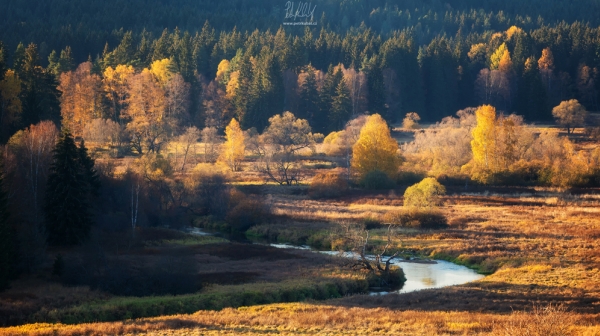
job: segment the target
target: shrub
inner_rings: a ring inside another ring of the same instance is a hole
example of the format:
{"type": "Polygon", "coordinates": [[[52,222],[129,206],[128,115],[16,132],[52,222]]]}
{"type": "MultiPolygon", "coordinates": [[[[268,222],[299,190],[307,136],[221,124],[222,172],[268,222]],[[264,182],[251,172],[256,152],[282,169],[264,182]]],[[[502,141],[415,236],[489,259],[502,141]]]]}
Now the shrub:
{"type": "Polygon", "coordinates": [[[394,290],[400,289],[406,281],[406,278],[402,268],[395,266],[391,266],[389,272],[383,272],[369,273],[366,278],[370,287],[385,287],[394,290]]]}
{"type": "Polygon", "coordinates": [[[404,129],[419,129],[420,127],[419,123],[417,122],[421,120],[421,119],[419,115],[415,112],[411,112],[407,113],[404,119],[402,124],[404,129]]]}
{"type": "Polygon", "coordinates": [[[366,230],[378,229],[383,227],[381,221],[375,218],[369,217],[365,218],[362,220],[364,227],[366,230]]]}
{"type": "Polygon", "coordinates": [[[363,178],[360,180],[360,184],[363,188],[371,190],[379,190],[392,189],[396,184],[389,178],[387,174],[382,171],[378,170],[374,170],[365,174],[363,178]]]}
{"type": "Polygon", "coordinates": [[[261,200],[256,198],[245,197],[238,201],[228,212],[225,218],[225,220],[230,227],[232,231],[244,232],[254,225],[260,224],[268,219],[269,214],[267,209],[261,200]]]}
{"type": "Polygon", "coordinates": [[[321,173],[315,176],[312,180],[308,193],[310,198],[333,198],[341,196],[348,188],[348,184],[346,180],[340,174],[333,172],[328,172],[326,173],[321,173]]]}
{"type": "Polygon", "coordinates": [[[396,181],[398,185],[411,185],[417,183],[425,178],[427,176],[424,174],[419,172],[407,171],[400,171],[397,176],[397,177],[396,181]]]}
{"type": "Polygon", "coordinates": [[[436,229],[448,227],[447,218],[440,212],[431,208],[427,209],[420,209],[412,208],[407,210],[388,212],[384,217],[384,221],[389,224],[398,225],[404,227],[408,227],[426,229],[436,229]]]}
{"type": "Polygon", "coordinates": [[[434,178],[429,177],[424,179],[420,182],[410,187],[405,191],[404,198],[404,206],[420,208],[429,208],[437,206],[440,204],[440,196],[444,195],[446,192],[445,188],[434,178]]]}

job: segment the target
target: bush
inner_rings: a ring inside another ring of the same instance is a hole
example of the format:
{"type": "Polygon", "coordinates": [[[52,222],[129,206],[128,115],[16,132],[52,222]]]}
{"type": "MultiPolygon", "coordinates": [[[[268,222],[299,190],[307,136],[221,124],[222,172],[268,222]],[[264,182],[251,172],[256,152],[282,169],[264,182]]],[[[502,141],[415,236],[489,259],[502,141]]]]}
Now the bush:
{"type": "Polygon", "coordinates": [[[380,220],[370,217],[366,217],[368,218],[364,218],[362,222],[366,230],[378,229],[383,227],[383,225],[380,220]]]}
{"type": "Polygon", "coordinates": [[[400,171],[398,174],[397,179],[396,181],[398,185],[411,185],[417,183],[425,178],[427,176],[423,173],[410,171],[400,171]]]}
{"type": "Polygon", "coordinates": [[[370,287],[385,287],[394,290],[400,289],[406,281],[406,278],[402,268],[395,266],[391,266],[389,271],[385,272],[369,273],[366,278],[370,287]]]}
{"type": "Polygon", "coordinates": [[[446,192],[445,188],[434,178],[429,177],[424,179],[420,182],[410,187],[405,191],[404,198],[404,206],[407,206],[421,208],[429,208],[437,206],[440,204],[440,196],[444,195],[446,192]]]}
{"type": "Polygon", "coordinates": [[[261,200],[257,198],[243,197],[242,199],[238,199],[236,204],[229,210],[225,218],[225,220],[230,227],[232,231],[243,232],[254,226],[262,223],[268,219],[269,215],[268,210],[261,200]]]}
{"type": "Polygon", "coordinates": [[[321,173],[317,175],[313,178],[310,186],[308,192],[309,197],[317,199],[322,198],[333,198],[341,196],[348,188],[348,184],[345,178],[343,178],[340,174],[333,172],[328,172],[326,173],[321,173]]]}
{"type": "Polygon", "coordinates": [[[407,210],[390,212],[385,215],[384,218],[386,223],[406,227],[426,229],[439,229],[448,227],[447,218],[439,211],[432,209],[420,209],[412,208],[407,210]]]}
{"type": "Polygon", "coordinates": [[[395,185],[394,181],[389,178],[387,174],[382,171],[378,170],[374,170],[369,172],[361,179],[360,184],[363,188],[371,190],[383,190],[392,189],[395,185]]]}

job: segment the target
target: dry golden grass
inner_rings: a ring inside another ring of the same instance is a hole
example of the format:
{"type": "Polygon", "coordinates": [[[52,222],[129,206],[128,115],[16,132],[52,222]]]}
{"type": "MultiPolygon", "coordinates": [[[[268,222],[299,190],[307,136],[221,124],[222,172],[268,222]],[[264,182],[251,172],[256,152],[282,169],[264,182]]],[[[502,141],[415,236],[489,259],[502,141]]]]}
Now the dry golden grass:
{"type": "MultiPolygon", "coordinates": [[[[0,334],[13,335],[84,335],[129,334],[168,335],[182,334],[213,335],[259,335],[270,334],[293,335],[475,335],[480,334],[503,335],[600,335],[600,251],[597,240],[600,236],[600,212],[595,194],[568,198],[558,194],[540,198],[535,195],[449,196],[443,210],[449,219],[451,229],[436,231],[405,230],[401,235],[402,248],[420,254],[442,256],[486,269],[494,269],[495,273],[477,282],[454,287],[378,297],[368,296],[354,296],[328,301],[322,304],[279,304],[236,309],[226,309],[219,312],[202,311],[192,315],[182,315],[113,323],[84,324],[74,326],[37,324],[0,330],[0,334]]],[[[375,196],[320,202],[284,193],[274,196],[274,208],[281,213],[299,219],[325,218],[331,221],[355,220],[385,212],[397,207],[401,199],[395,195],[375,196]]]]}
{"type": "Polygon", "coordinates": [[[290,335],[475,335],[479,334],[494,335],[598,335],[600,328],[594,325],[594,316],[578,315],[567,312],[561,307],[536,307],[532,312],[524,313],[518,312],[503,315],[467,312],[448,312],[398,311],[382,308],[350,308],[333,305],[301,304],[276,304],[235,309],[225,309],[219,312],[200,312],[190,315],[180,315],[112,323],[95,323],[70,326],[66,325],[36,324],[0,330],[0,335],[106,335],[125,334],[148,335],[259,335],[269,334],[290,335]]]}

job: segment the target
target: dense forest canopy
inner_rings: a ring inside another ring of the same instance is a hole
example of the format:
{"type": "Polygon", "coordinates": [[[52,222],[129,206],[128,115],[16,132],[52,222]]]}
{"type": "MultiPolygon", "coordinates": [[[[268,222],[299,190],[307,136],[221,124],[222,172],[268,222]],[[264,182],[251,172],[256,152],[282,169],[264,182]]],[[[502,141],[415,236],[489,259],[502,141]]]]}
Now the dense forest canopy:
{"type": "Polygon", "coordinates": [[[515,112],[529,121],[546,121],[552,119],[551,109],[562,101],[576,99],[592,112],[598,110],[600,80],[600,22],[594,14],[599,1],[519,1],[321,1],[305,4],[314,10],[313,25],[286,25],[289,6],[303,6],[299,3],[266,0],[254,2],[240,1],[137,1],[71,2],[52,0],[46,2],[10,1],[1,15],[2,63],[2,140],[6,140],[15,131],[44,119],[60,121],[58,104],[61,103],[63,123],[72,123],[75,106],[76,89],[82,87],[97,100],[80,122],[80,127],[94,119],[101,118],[119,123],[129,117],[119,111],[127,109],[136,81],[145,93],[150,85],[170,100],[169,92],[177,87],[182,99],[178,125],[215,126],[222,135],[225,123],[235,116],[244,129],[254,127],[261,131],[271,116],[288,110],[307,120],[316,131],[326,134],[341,127],[356,115],[379,113],[389,122],[399,122],[408,112],[416,112],[427,122],[437,121],[467,107],[490,104],[506,115],[515,112]],[[115,105],[116,93],[110,83],[115,72],[124,82],[120,106],[115,105]],[[162,61],[162,75],[146,76],[157,61],[162,61]],[[165,83],[176,76],[178,85],[165,83]],[[127,78],[135,73],[137,80],[129,83],[127,78]]]}
{"type": "MultiPolygon", "coordinates": [[[[78,61],[85,61],[88,55],[100,53],[106,41],[112,45],[118,43],[125,31],[132,31],[136,34],[146,31],[158,36],[164,28],[193,32],[200,31],[206,19],[219,31],[229,31],[235,27],[240,31],[267,30],[275,31],[282,23],[285,13],[286,0],[245,1],[241,0],[212,1],[204,0],[135,0],[77,1],[55,0],[42,1],[20,0],[7,0],[2,3],[4,9],[0,14],[0,38],[13,50],[19,42],[41,44],[41,56],[46,56],[53,49],[61,49],[68,45],[75,47],[74,52],[78,61]]],[[[370,0],[321,0],[310,2],[317,7],[315,14],[320,26],[341,33],[364,22],[374,33],[386,36],[395,31],[413,27],[422,35],[422,45],[436,35],[454,36],[460,28],[464,34],[489,30],[505,30],[513,24],[528,30],[561,22],[572,23],[576,21],[596,26],[600,24],[597,14],[600,10],[600,2],[596,0],[570,1],[554,1],[534,0],[530,1],[468,0],[426,1],[406,0],[402,1],[370,0]]],[[[292,33],[302,33],[301,27],[287,27],[292,33]]]]}

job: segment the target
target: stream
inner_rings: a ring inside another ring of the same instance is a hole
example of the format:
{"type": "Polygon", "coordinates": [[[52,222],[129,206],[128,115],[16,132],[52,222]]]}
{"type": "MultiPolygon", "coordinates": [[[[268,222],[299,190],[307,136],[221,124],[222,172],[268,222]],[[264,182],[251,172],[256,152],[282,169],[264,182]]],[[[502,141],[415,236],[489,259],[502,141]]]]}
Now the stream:
{"type": "MultiPolygon", "coordinates": [[[[442,260],[410,260],[394,259],[391,264],[401,267],[405,274],[407,280],[401,289],[393,292],[371,292],[371,295],[383,295],[393,293],[407,293],[425,289],[438,288],[463,284],[481,279],[485,277],[466,267],[442,260]]],[[[334,256],[341,256],[349,258],[357,258],[356,254],[349,252],[342,253],[333,251],[318,251],[313,249],[308,246],[296,246],[288,244],[268,244],[277,248],[308,250],[334,256]]],[[[372,260],[376,257],[367,254],[367,258],[372,260]]]]}
{"type": "MultiPolygon", "coordinates": [[[[413,260],[393,259],[392,264],[402,268],[407,280],[401,289],[393,292],[371,292],[370,295],[384,295],[394,293],[407,293],[426,289],[439,288],[463,284],[484,278],[484,275],[478,274],[473,270],[466,267],[442,260],[413,260]]],[[[342,253],[333,251],[319,251],[307,246],[297,246],[289,244],[280,244],[272,243],[267,245],[277,248],[286,249],[295,249],[308,250],[317,253],[321,253],[334,256],[340,256],[350,258],[355,258],[356,254],[349,252],[342,253]]],[[[199,235],[211,235],[213,234],[197,228],[192,228],[187,230],[188,233],[199,235]]],[[[367,256],[372,260],[375,256],[367,256]]]]}

